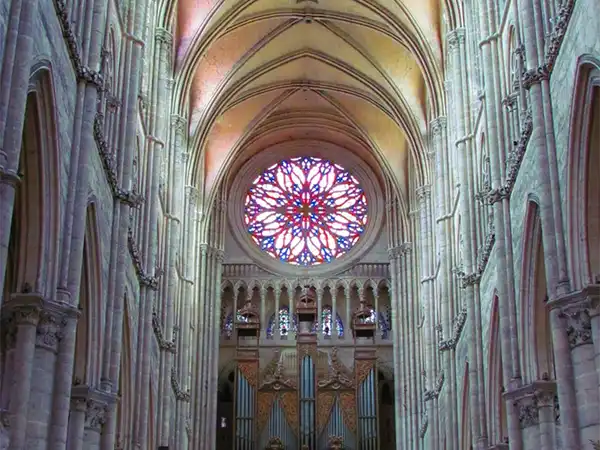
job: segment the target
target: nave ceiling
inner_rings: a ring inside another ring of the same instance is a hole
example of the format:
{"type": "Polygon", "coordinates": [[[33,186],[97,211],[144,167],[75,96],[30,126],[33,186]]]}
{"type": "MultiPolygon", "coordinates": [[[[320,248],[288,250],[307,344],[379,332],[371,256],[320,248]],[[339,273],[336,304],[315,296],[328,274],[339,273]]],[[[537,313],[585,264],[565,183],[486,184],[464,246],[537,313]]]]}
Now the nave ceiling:
{"type": "Polygon", "coordinates": [[[166,0],[162,5],[166,28],[175,30],[175,99],[183,116],[190,117],[189,144],[192,152],[189,177],[210,199],[222,181],[235,172],[250,156],[283,143],[301,146],[308,141],[322,143],[324,149],[342,147],[359,155],[384,179],[393,180],[400,191],[406,193],[408,172],[421,183],[429,178],[424,160],[427,123],[443,110],[443,21],[449,27],[455,20],[454,6],[447,0],[166,0]]]}

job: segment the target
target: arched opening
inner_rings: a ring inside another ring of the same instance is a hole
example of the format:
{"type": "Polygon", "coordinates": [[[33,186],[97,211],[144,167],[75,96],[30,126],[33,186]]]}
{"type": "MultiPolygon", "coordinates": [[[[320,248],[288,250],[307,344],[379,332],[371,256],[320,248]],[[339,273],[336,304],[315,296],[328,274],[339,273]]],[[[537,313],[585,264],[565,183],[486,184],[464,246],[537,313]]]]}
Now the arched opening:
{"type": "MultiPolygon", "coordinates": [[[[58,181],[57,154],[54,140],[56,136],[52,91],[49,72],[43,69],[37,69],[31,80],[33,87],[27,98],[18,168],[20,180],[15,186],[14,206],[11,221],[4,283],[1,287],[2,305],[10,304],[12,294],[23,292],[35,292],[45,297],[55,292],[58,233],[57,222],[58,181]]],[[[0,351],[0,409],[8,410],[8,404],[13,382],[15,340],[11,336],[3,336],[0,351]]],[[[5,323],[1,323],[0,328],[4,328],[5,323]]]]}
{"type": "Polygon", "coordinates": [[[508,436],[506,403],[503,397],[506,388],[504,380],[500,330],[498,303],[498,297],[494,297],[492,309],[489,350],[490,348],[488,395],[489,400],[490,442],[495,444],[499,443],[503,443],[508,436]]]}
{"type": "Polygon", "coordinates": [[[600,181],[596,175],[600,162],[600,61],[585,56],[580,63],[574,92],[570,128],[570,147],[568,158],[569,179],[567,200],[568,204],[568,245],[572,283],[574,289],[580,289],[590,284],[600,282],[600,276],[600,210],[597,206],[600,202],[600,181]]]}
{"type": "Polygon", "coordinates": [[[597,207],[600,203],[600,180],[597,174],[598,167],[600,167],[600,85],[594,87],[591,93],[589,125],[589,136],[586,143],[588,156],[586,196],[587,200],[586,208],[587,224],[587,252],[589,256],[590,271],[594,281],[600,281],[600,208],[597,207]]]}
{"type": "Polygon", "coordinates": [[[379,425],[380,447],[382,449],[394,448],[396,440],[395,419],[395,403],[394,380],[385,377],[385,376],[380,370],[379,375],[379,400],[378,404],[379,412],[379,425]]]}
{"type": "Polygon", "coordinates": [[[217,425],[217,448],[229,449],[233,447],[232,425],[234,420],[234,388],[235,374],[233,370],[226,370],[219,381],[219,389],[217,397],[218,404],[217,409],[218,424],[217,425]]]}
{"type": "Polygon", "coordinates": [[[131,437],[129,433],[132,428],[133,423],[132,416],[132,396],[134,393],[131,388],[133,384],[131,379],[132,375],[130,365],[132,360],[131,351],[131,336],[129,324],[128,303],[128,298],[125,294],[122,329],[122,348],[120,358],[120,363],[118,389],[118,400],[116,412],[117,435],[116,440],[117,448],[127,448],[122,445],[129,441],[131,437]]]}
{"type": "Polygon", "coordinates": [[[469,368],[469,364],[465,363],[465,372],[463,384],[462,407],[461,432],[461,449],[472,450],[473,448],[473,436],[472,431],[470,403],[471,389],[470,391],[469,368]]]}
{"type": "Polygon", "coordinates": [[[548,296],[547,291],[545,259],[542,238],[541,220],[539,214],[539,205],[533,201],[529,201],[526,221],[524,262],[522,299],[524,308],[522,328],[522,334],[525,338],[526,346],[524,368],[524,375],[528,382],[543,379],[555,379],[554,358],[549,313],[547,309],[548,296]]]}

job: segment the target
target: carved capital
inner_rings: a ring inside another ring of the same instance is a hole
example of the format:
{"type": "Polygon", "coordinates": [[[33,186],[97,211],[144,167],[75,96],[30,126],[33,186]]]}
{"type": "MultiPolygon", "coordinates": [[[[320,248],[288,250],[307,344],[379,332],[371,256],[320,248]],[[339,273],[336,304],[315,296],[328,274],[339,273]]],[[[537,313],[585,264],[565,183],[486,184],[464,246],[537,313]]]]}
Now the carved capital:
{"type": "Polygon", "coordinates": [[[447,118],[443,116],[437,118],[430,122],[430,128],[432,135],[432,136],[437,137],[441,135],[446,128],[447,126],[447,118]]]}
{"type": "Polygon", "coordinates": [[[588,309],[583,305],[574,305],[564,308],[561,312],[561,316],[566,320],[566,330],[570,346],[572,349],[581,345],[592,344],[592,337],[591,320],[588,309]]]}
{"type": "Polygon", "coordinates": [[[523,75],[522,80],[522,85],[524,89],[529,90],[534,85],[549,80],[550,74],[549,69],[547,65],[543,65],[543,66],[526,71],[523,75]]]}
{"type": "Polygon", "coordinates": [[[168,30],[160,27],[155,30],[155,38],[157,42],[158,43],[167,46],[171,46],[173,42],[173,37],[172,33],[168,30]]]}
{"type": "Polygon", "coordinates": [[[87,408],[85,416],[85,428],[100,432],[107,419],[108,411],[108,406],[106,403],[96,399],[91,398],[87,400],[87,408]]]}
{"type": "Polygon", "coordinates": [[[519,422],[520,427],[523,429],[539,425],[539,411],[534,396],[527,396],[521,398],[514,402],[514,405],[517,410],[519,422]]]}
{"type": "Polygon", "coordinates": [[[447,42],[449,50],[453,50],[457,49],[459,45],[464,44],[465,40],[465,33],[466,35],[465,28],[457,28],[453,30],[447,34],[447,42]]]}
{"type": "Polygon", "coordinates": [[[173,129],[176,133],[183,134],[185,134],[187,127],[188,122],[186,118],[180,115],[175,115],[175,114],[171,116],[171,122],[173,129]]]}
{"type": "Polygon", "coordinates": [[[217,262],[221,264],[223,263],[225,258],[225,254],[223,250],[216,250],[214,254],[214,256],[217,262]]]}
{"type": "Polygon", "coordinates": [[[429,200],[431,196],[431,186],[429,185],[425,185],[418,187],[416,190],[417,199],[421,202],[423,202],[429,200]]]}
{"type": "Polygon", "coordinates": [[[58,346],[64,335],[64,329],[66,325],[66,318],[61,314],[55,311],[47,310],[43,310],[40,315],[40,318],[37,327],[36,345],[47,349],[54,352],[58,352],[58,346]]]}
{"type": "Polygon", "coordinates": [[[501,186],[501,187],[490,190],[488,194],[487,195],[487,204],[492,205],[505,199],[509,198],[510,192],[503,186],[501,186]]]}

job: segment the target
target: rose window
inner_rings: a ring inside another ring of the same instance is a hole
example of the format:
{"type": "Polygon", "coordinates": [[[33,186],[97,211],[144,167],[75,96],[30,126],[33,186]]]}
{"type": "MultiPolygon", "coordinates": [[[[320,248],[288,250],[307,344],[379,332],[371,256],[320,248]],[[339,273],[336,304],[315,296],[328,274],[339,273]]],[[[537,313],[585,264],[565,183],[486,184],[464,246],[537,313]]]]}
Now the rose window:
{"type": "Polygon", "coordinates": [[[312,157],[297,157],[281,161],[265,170],[252,184],[245,198],[245,225],[255,243],[265,252],[271,256],[287,263],[304,266],[316,265],[330,262],[348,252],[359,240],[367,224],[367,203],[365,193],[357,179],[341,166],[324,159],[312,157]]]}

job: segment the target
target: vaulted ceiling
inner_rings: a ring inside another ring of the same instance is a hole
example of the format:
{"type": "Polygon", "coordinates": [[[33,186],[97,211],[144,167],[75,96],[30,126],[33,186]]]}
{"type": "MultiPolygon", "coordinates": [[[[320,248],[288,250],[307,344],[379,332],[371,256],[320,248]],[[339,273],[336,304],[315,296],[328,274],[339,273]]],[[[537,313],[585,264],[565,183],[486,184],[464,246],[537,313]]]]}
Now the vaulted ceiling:
{"type": "Polygon", "coordinates": [[[282,142],[309,140],[343,146],[379,166],[380,172],[389,174],[401,190],[405,189],[408,170],[415,170],[414,176],[424,181],[428,176],[423,160],[427,122],[443,109],[442,22],[452,22],[452,7],[442,0],[170,0],[165,15],[167,23],[175,24],[176,96],[183,113],[190,118],[190,142],[193,152],[191,177],[208,195],[232,167],[250,155],[282,142]]]}

